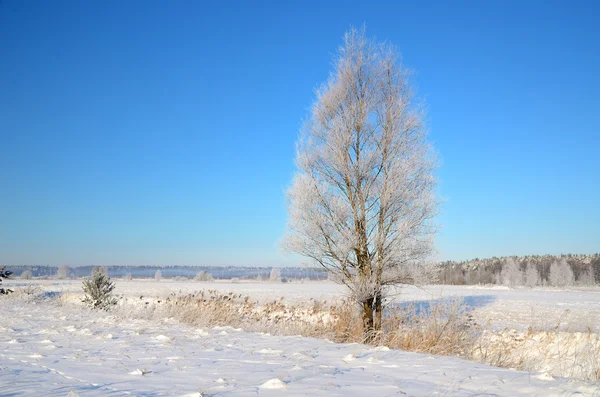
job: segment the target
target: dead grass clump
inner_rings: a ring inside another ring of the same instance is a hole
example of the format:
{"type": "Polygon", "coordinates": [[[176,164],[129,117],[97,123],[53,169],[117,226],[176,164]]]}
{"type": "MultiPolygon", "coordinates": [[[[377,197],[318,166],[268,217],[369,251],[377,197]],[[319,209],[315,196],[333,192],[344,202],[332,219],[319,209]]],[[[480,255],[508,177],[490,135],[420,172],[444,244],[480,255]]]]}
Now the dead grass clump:
{"type": "Polygon", "coordinates": [[[487,331],[483,333],[472,353],[471,358],[490,365],[521,370],[540,372],[550,375],[596,381],[600,381],[600,336],[589,329],[585,332],[569,332],[561,331],[558,326],[551,330],[545,331],[535,331],[531,328],[524,332],[520,332],[513,329],[507,329],[500,331],[487,331]]]}
{"type": "Polygon", "coordinates": [[[476,322],[464,303],[459,300],[442,300],[431,303],[424,308],[411,303],[406,307],[396,307],[391,309],[383,325],[383,331],[379,337],[386,346],[404,350],[431,353],[429,354],[464,356],[469,355],[477,339],[481,328],[476,322]]]}

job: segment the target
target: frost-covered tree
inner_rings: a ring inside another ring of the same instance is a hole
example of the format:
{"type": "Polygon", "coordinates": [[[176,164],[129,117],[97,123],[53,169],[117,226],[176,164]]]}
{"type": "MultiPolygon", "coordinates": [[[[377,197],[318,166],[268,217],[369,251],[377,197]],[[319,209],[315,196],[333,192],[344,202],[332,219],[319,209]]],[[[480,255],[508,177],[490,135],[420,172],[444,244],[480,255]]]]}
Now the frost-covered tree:
{"type": "Polygon", "coordinates": [[[84,298],[82,302],[95,309],[109,310],[110,307],[116,304],[116,300],[112,294],[115,286],[107,275],[100,271],[94,271],[91,276],[83,281],[83,290],[85,294],[84,298]]]}
{"type": "Polygon", "coordinates": [[[214,279],[212,275],[206,271],[201,271],[196,274],[195,279],[197,281],[203,281],[205,282],[214,281],[214,279]]]}
{"type": "Polygon", "coordinates": [[[577,281],[578,284],[584,286],[590,286],[595,284],[594,276],[592,268],[591,267],[581,272],[577,281]]]}
{"type": "Polygon", "coordinates": [[[548,279],[548,284],[551,286],[556,286],[560,285],[560,274],[559,265],[556,261],[551,264],[548,279]]]}
{"type": "Polygon", "coordinates": [[[0,295],[5,295],[10,293],[14,291],[6,288],[2,288],[1,284],[2,284],[3,279],[7,279],[11,276],[12,272],[7,270],[5,270],[5,266],[0,266],[0,295]]]}
{"type": "Polygon", "coordinates": [[[297,173],[288,192],[289,206],[289,231],[284,244],[288,250],[305,256],[336,275],[350,290],[362,307],[364,328],[367,335],[380,328],[386,286],[394,284],[412,284],[432,279],[434,269],[424,261],[432,251],[435,230],[432,220],[437,212],[435,167],[435,156],[426,138],[423,109],[416,101],[411,85],[410,72],[401,64],[399,54],[393,46],[368,39],[364,30],[351,29],[346,35],[334,63],[334,69],[327,83],[318,90],[311,117],[305,124],[297,145],[297,173]]]}
{"type": "Polygon", "coordinates": [[[26,270],[21,273],[21,279],[28,280],[32,279],[32,272],[30,270],[26,270]]]}
{"type": "Polygon", "coordinates": [[[550,285],[559,287],[570,286],[574,285],[574,275],[572,270],[570,266],[567,262],[565,258],[561,258],[560,262],[553,262],[550,267],[549,280],[550,285]]]}
{"type": "Polygon", "coordinates": [[[512,288],[513,287],[518,286],[522,284],[522,279],[523,275],[517,262],[512,258],[507,258],[506,262],[501,272],[502,276],[502,280],[503,284],[508,286],[512,288]]]}
{"type": "Polygon", "coordinates": [[[562,258],[559,264],[560,278],[562,287],[563,286],[573,286],[574,284],[575,277],[571,267],[568,263],[565,258],[562,258]]]}
{"type": "Polygon", "coordinates": [[[62,265],[58,267],[57,272],[57,278],[61,280],[65,279],[68,277],[69,269],[68,265],[62,265]]]}
{"type": "Polygon", "coordinates": [[[281,272],[279,268],[272,268],[271,273],[270,271],[269,281],[272,282],[281,282],[281,272]]]}
{"type": "Polygon", "coordinates": [[[531,262],[527,264],[527,266],[525,274],[525,284],[529,287],[531,288],[536,286],[540,284],[541,282],[539,273],[536,266],[532,263],[531,262]]]}
{"type": "Polygon", "coordinates": [[[160,281],[162,278],[162,274],[160,270],[160,269],[156,271],[154,277],[156,281],[160,281]]]}

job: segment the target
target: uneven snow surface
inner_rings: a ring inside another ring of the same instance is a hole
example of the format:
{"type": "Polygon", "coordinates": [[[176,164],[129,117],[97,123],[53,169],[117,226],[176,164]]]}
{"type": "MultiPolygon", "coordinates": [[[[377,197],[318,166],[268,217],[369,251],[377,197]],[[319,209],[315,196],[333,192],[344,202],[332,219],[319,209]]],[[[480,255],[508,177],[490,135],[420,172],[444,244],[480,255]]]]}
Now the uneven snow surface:
{"type": "Polygon", "coordinates": [[[576,395],[587,396],[599,395],[598,387],[590,383],[553,379],[544,375],[499,369],[448,357],[440,357],[376,348],[355,344],[336,344],[321,340],[298,337],[279,337],[224,328],[202,330],[182,325],[168,319],[162,321],[128,320],[107,313],[66,306],[15,302],[4,309],[0,324],[0,396],[123,396],[161,396],[222,395],[232,396],[261,395],[383,396],[390,395],[427,396],[441,395],[552,396],[576,395]]]}
{"type": "MultiPolygon", "coordinates": [[[[600,384],[566,379],[538,372],[529,373],[497,368],[455,358],[405,352],[356,344],[335,344],[324,340],[246,332],[229,327],[202,329],[187,326],[172,319],[148,320],[143,317],[127,318],[126,313],[95,312],[71,303],[58,304],[51,301],[30,303],[17,299],[6,299],[0,319],[0,396],[263,396],[498,396],[600,396],[600,384]]],[[[513,323],[518,327],[542,319],[540,315],[560,317],[565,321],[569,317],[560,313],[569,307],[568,316],[588,314],[589,325],[594,328],[598,319],[594,317],[600,306],[599,291],[556,291],[485,289],[434,286],[429,290],[410,290],[399,297],[399,301],[425,301],[443,296],[465,296],[465,302],[479,311],[478,316],[500,318],[500,324],[513,323]]],[[[332,299],[341,296],[339,286],[327,283],[276,285],[176,282],[123,282],[116,280],[117,292],[128,296],[161,297],[173,292],[188,292],[208,288],[247,294],[256,299],[276,299],[282,296],[291,301],[305,301],[309,298],[332,299]]],[[[46,291],[79,292],[81,281],[46,284],[42,286],[46,291]]],[[[579,321],[572,320],[568,327],[584,326],[579,321]]]]}

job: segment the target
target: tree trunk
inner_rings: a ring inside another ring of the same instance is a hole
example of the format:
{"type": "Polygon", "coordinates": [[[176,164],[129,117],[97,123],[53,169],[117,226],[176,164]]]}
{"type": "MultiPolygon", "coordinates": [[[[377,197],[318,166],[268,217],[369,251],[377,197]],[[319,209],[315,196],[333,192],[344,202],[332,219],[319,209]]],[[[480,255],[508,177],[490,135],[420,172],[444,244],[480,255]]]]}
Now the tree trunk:
{"type": "Polygon", "coordinates": [[[382,297],[380,294],[375,297],[375,313],[374,330],[376,331],[380,331],[382,327],[382,314],[383,308],[382,301],[382,297]]]}
{"type": "Polygon", "coordinates": [[[374,332],[373,310],[374,311],[373,299],[368,299],[363,302],[363,331],[367,344],[373,340],[374,332]]]}

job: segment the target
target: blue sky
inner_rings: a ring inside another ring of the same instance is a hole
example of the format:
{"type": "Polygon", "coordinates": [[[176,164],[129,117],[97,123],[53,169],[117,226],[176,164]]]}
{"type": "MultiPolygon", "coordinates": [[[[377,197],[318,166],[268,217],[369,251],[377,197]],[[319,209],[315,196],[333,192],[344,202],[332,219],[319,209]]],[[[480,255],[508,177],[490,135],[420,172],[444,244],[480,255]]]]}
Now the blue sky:
{"type": "Polygon", "coordinates": [[[137,265],[292,265],[300,259],[283,255],[278,245],[286,224],[285,192],[294,172],[294,142],[314,97],[314,88],[325,81],[331,68],[331,57],[348,27],[366,24],[368,35],[397,44],[408,66],[415,70],[419,94],[427,101],[430,137],[443,160],[439,173],[439,192],[445,201],[438,222],[444,227],[436,240],[440,259],[462,259],[517,254],[590,253],[600,251],[600,119],[600,3],[594,1],[460,2],[285,2],[27,1],[5,0],[0,3],[0,264],[137,265]]]}

